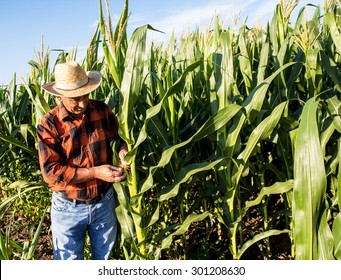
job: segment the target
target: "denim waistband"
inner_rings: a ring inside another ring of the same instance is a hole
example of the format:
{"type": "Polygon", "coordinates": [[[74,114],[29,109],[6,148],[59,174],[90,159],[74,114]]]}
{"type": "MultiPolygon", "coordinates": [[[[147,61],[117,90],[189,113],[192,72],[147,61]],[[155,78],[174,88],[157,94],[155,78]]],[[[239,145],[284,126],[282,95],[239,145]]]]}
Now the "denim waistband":
{"type": "Polygon", "coordinates": [[[77,204],[87,204],[85,205],[95,204],[102,200],[102,199],[105,195],[108,192],[109,188],[105,190],[96,197],[89,199],[75,199],[67,197],[67,196],[65,193],[61,192],[56,192],[57,195],[66,200],[71,202],[75,202],[77,204]]]}

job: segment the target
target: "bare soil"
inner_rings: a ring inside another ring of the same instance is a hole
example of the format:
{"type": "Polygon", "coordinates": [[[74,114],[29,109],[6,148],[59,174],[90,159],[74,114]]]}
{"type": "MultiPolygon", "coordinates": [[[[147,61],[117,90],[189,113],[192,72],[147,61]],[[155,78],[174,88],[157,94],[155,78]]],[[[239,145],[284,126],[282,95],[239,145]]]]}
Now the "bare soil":
{"type": "MultiPolygon", "coordinates": [[[[232,259],[229,249],[229,242],[227,238],[222,238],[222,236],[227,236],[227,231],[224,227],[218,229],[214,227],[208,232],[203,221],[190,227],[186,235],[186,254],[188,259],[208,259],[212,260],[225,259],[232,259]]],[[[292,259],[290,252],[291,248],[291,243],[288,234],[281,234],[281,235],[270,237],[268,244],[264,241],[253,245],[242,255],[242,260],[262,260],[266,259],[281,260],[285,260],[292,259]]],[[[35,259],[44,260],[53,260],[53,255],[49,216],[47,217],[43,226],[35,253],[35,259]]],[[[24,242],[31,239],[35,231],[30,225],[29,221],[23,217],[18,217],[15,222],[15,226],[11,226],[10,239],[24,245],[24,242]]],[[[246,223],[253,232],[262,231],[263,219],[261,216],[249,217],[246,223]]],[[[172,259],[179,253],[178,250],[183,250],[182,241],[181,236],[176,240],[174,240],[174,256],[171,250],[163,255],[161,259],[172,259]]],[[[0,229],[4,235],[6,229],[5,225],[11,222],[9,217],[5,216],[0,229]]],[[[247,240],[251,237],[245,234],[243,238],[247,240]]]]}

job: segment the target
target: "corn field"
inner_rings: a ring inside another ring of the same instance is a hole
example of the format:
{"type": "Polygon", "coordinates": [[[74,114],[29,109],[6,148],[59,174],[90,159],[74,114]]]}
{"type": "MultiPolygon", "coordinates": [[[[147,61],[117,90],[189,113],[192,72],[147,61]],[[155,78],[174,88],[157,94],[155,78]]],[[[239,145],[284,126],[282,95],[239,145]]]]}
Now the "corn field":
{"type": "MultiPolygon", "coordinates": [[[[204,31],[197,30],[178,37],[172,36],[167,44],[147,41],[147,33],[158,32],[157,26],[140,26],[128,39],[129,11],[128,0],[124,0],[124,7],[116,27],[112,25],[108,0],[99,3],[99,22],[82,63],[86,70],[99,70],[104,78],[101,86],[89,97],[104,100],[119,118],[121,137],[127,142],[129,150],[126,160],[131,164],[127,181],[114,184],[118,203],[116,211],[120,227],[114,255],[114,259],[246,259],[251,251],[261,259],[275,259],[274,248],[282,241],[288,244],[287,258],[299,260],[327,259],[341,259],[341,216],[340,212],[341,190],[341,101],[341,6],[338,0],[325,0],[322,7],[314,7],[314,14],[308,19],[303,7],[293,25],[289,19],[298,2],[280,0],[265,29],[256,26],[224,27],[218,16],[214,17],[211,25],[204,31]]],[[[18,83],[15,74],[10,85],[0,89],[0,180],[1,194],[0,215],[1,219],[0,248],[0,259],[37,259],[36,251],[39,240],[48,220],[51,193],[41,177],[38,163],[35,128],[40,117],[56,105],[54,97],[42,90],[41,85],[53,80],[55,63],[77,60],[77,49],[67,52],[61,51],[55,62],[50,62],[50,50],[45,48],[42,41],[41,51],[36,52],[36,60],[30,61],[31,72],[18,83]],[[29,234],[24,238],[14,241],[10,233],[20,226],[21,216],[30,221],[29,234]]]]}

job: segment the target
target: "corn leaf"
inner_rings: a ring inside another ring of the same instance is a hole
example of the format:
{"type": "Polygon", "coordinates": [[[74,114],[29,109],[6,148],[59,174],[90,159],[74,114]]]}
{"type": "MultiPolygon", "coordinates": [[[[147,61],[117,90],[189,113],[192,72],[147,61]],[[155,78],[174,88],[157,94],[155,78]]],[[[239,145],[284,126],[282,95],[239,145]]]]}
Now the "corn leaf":
{"type": "Polygon", "coordinates": [[[253,238],[244,243],[240,250],[238,252],[235,257],[235,259],[240,259],[247,249],[257,242],[258,242],[263,239],[268,238],[272,236],[278,235],[286,233],[290,234],[290,230],[285,229],[283,230],[277,230],[273,229],[255,235],[253,238]]]}
{"type": "Polygon", "coordinates": [[[234,186],[238,185],[241,176],[250,156],[258,143],[263,140],[270,136],[276,126],[277,126],[287,102],[283,102],[275,108],[268,117],[263,120],[252,132],[248,141],[245,148],[238,157],[236,162],[240,164],[236,168],[238,169],[233,172],[232,182],[234,186]]]}
{"type": "Polygon", "coordinates": [[[28,242],[28,246],[24,248],[22,255],[22,259],[29,260],[35,259],[34,258],[34,254],[38,245],[38,243],[40,235],[41,229],[42,231],[43,223],[44,222],[48,209],[49,211],[49,206],[47,206],[44,211],[42,215],[39,223],[34,234],[33,238],[31,242],[28,242]]]}
{"type": "Polygon", "coordinates": [[[157,166],[150,167],[148,177],[142,186],[141,193],[145,192],[153,186],[153,175],[159,167],[164,167],[169,162],[174,152],[181,147],[185,146],[193,141],[197,141],[210,134],[217,130],[226,124],[241,108],[238,104],[232,104],[223,109],[219,111],[215,115],[211,116],[197,132],[191,137],[187,140],[171,147],[167,149],[162,153],[161,158],[157,166]]]}
{"type": "MultiPolygon", "coordinates": [[[[318,102],[312,98],[308,100],[303,109],[301,120],[296,137],[295,145],[294,164],[294,181],[295,179],[293,194],[293,215],[294,227],[293,231],[296,251],[296,259],[311,260],[321,258],[320,251],[325,252],[329,241],[328,237],[324,240],[318,236],[318,230],[328,227],[326,220],[321,218],[324,214],[324,199],[326,188],[326,178],[323,155],[320,144],[317,120],[317,110],[318,102]]],[[[323,258],[329,259],[330,255],[324,255],[323,258]]]]}
{"type": "MultiPolygon", "coordinates": [[[[334,239],[334,255],[336,259],[341,260],[341,213],[339,212],[335,218],[333,224],[332,228],[332,232],[334,239]]],[[[339,209],[341,208],[341,164],[340,166],[341,160],[341,140],[339,140],[338,147],[338,160],[339,164],[338,169],[338,179],[337,194],[337,198],[339,209]]]]}
{"type": "Polygon", "coordinates": [[[247,201],[244,209],[243,207],[243,211],[246,212],[248,208],[258,205],[261,203],[264,196],[268,196],[274,194],[282,194],[287,192],[293,189],[294,182],[293,180],[289,180],[285,182],[277,182],[271,186],[262,188],[255,200],[249,201],[247,201]]]}
{"type": "Polygon", "coordinates": [[[180,185],[188,180],[190,177],[199,172],[206,171],[211,169],[216,165],[222,161],[222,158],[211,162],[206,162],[190,164],[191,165],[186,166],[180,170],[175,179],[174,184],[165,188],[160,192],[160,196],[159,200],[162,201],[166,200],[173,197],[177,195],[179,191],[180,185]]]}
{"type": "MultiPolygon", "coordinates": [[[[163,95],[163,97],[160,102],[155,105],[152,107],[147,109],[146,112],[146,116],[138,137],[134,146],[127,156],[127,160],[129,160],[129,156],[133,155],[136,153],[137,149],[142,142],[146,139],[148,135],[147,132],[147,126],[149,122],[154,122],[153,117],[155,117],[162,109],[162,107],[166,99],[171,96],[175,93],[181,90],[182,87],[185,79],[188,74],[202,64],[201,60],[192,64],[187,67],[179,78],[174,84],[173,86],[169,88],[167,92],[163,95]]],[[[161,85],[161,81],[158,80],[158,83],[161,85]]],[[[160,89],[163,89],[162,88],[160,85],[160,89]]],[[[156,126],[154,123],[154,127],[156,126]]]]}
{"type": "Polygon", "coordinates": [[[135,253],[136,252],[138,252],[138,247],[135,241],[136,236],[133,218],[132,218],[131,214],[132,210],[129,203],[129,198],[126,192],[126,190],[125,186],[121,183],[115,183],[114,186],[117,196],[119,204],[116,208],[115,210],[117,217],[122,233],[122,243],[126,240],[127,240],[133,245],[135,253]]]}
{"type": "Polygon", "coordinates": [[[179,227],[176,231],[170,234],[165,238],[162,241],[162,249],[164,249],[169,248],[173,240],[173,237],[179,235],[180,235],[186,232],[191,224],[195,222],[198,222],[204,220],[207,216],[208,218],[209,214],[208,212],[206,212],[199,214],[195,214],[193,213],[188,216],[185,220],[179,227]]]}
{"type": "Polygon", "coordinates": [[[339,212],[336,217],[334,219],[332,228],[332,232],[334,239],[334,255],[337,260],[341,260],[341,215],[339,212]]]}
{"type": "Polygon", "coordinates": [[[3,141],[16,146],[24,150],[32,155],[32,156],[37,157],[38,155],[38,154],[37,150],[30,147],[24,144],[24,143],[17,139],[11,136],[5,135],[1,135],[0,133],[0,139],[4,140],[3,141]]]}
{"type": "Polygon", "coordinates": [[[119,114],[120,126],[120,136],[129,144],[134,144],[134,137],[132,134],[133,122],[133,115],[135,103],[141,91],[143,78],[144,59],[146,47],[146,35],[148,29],[158,31],[149,25],[145,25],[136,29],[129,40],[125,63],[125,68],[121,88],[122,97],[123,99],[121,105],[119,114]]]}
{"type": "Polygon", "coordinates": [[[329,12],[325,14],[325,21],[327,26],[329,27],[331,36],[334,42],[335,47],[336,47],[338,52],[340,53],[341,51],[341,35],[339,29],[336,22],[334,12],[329,12]]]}

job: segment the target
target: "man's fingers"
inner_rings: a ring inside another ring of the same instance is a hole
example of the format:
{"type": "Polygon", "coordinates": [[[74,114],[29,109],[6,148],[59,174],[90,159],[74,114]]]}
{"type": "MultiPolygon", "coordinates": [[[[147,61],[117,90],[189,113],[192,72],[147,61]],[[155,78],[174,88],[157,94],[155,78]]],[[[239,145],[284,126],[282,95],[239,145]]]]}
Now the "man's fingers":
{"type": "Polygon", "coordinates": [[[125,172],[124,174],[123,172],[122,174],[118,176],[114,176],[113,178],[113,182],[119,182],[123,180],[126,176],[125,172]]]}

